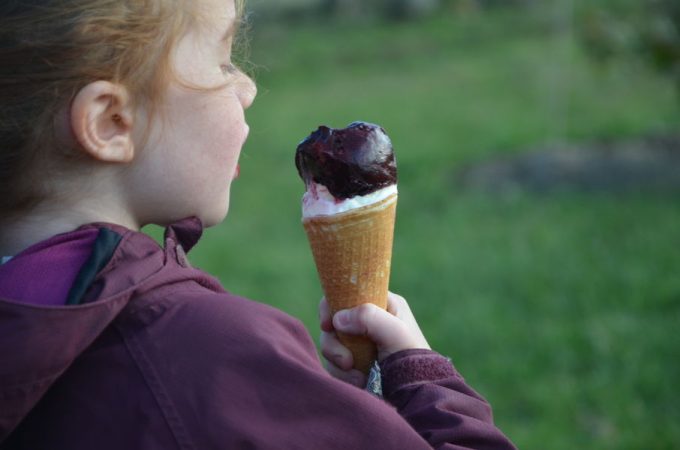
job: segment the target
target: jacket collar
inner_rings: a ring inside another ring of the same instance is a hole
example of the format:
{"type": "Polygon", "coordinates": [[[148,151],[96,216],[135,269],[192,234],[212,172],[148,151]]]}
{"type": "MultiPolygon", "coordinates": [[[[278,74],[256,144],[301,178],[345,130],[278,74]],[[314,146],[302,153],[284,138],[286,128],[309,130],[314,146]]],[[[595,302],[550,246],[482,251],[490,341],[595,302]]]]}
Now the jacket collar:
{"type": "Polygon", "coordinates": [[[168,239],[171,239],[181,245],[185,252],[189,252],[201,238],[203,231],[203,225],[200,219],[194,216],[179,221],[172,224],[166,228],[164,238],[167,246],[168,239]]]}
{"type": "MultiPolygon", "coordinates": [[[[185,252],[189,252],[196,244],[200,239],[203,233],[203,224],[199,218],[192,216],[175,222],[169,225],[165,228],[164,237],[165,246],[177,244],[181,245],[185,252]]],[[[123,226],[111,223],[101,222],[97,222],[81,226],[81,228],[89,227],[100,228],[104,227],[123,235],[130,233],[132,231],[123,226]]]]}

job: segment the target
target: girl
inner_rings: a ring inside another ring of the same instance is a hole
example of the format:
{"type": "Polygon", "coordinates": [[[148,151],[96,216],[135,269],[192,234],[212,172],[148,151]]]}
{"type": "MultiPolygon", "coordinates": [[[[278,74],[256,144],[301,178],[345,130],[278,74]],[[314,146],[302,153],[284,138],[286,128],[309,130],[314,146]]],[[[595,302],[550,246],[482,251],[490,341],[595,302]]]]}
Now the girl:
{"type": "Polygon", "coordinates": [[[446,358],[430,350],[404,299],[390,293],[389,312],[366,306],[340,312],[331,319],[326,302],[321,302],[322,351],[335,378],[323,370],[309,336],[298,321],[270,307],[226,293],[214,278],[190,266],[185,255],[201,236],[202,227],[218,224],[228,212],[230,183],[238,174],[238,155],[249,132],[243,114],[255,98],[255,85],[231,61],[231,48],[241,7],[230,0],[4,0],[0,9],[0,168],[1,175],[0,266],[0,449],[128,449],[284,448],[388,449],[451,448],[505,449],[514,447],[493,424],[489,405],[467,385],[446,358]],[[367,380],[352,370],[351,354],[336,340],[335,331],[368,335],[379,345],[384,401],[358,388],[367,380]],[[137,230],[150,223],[167,225],[163,248],[137,230]]]}

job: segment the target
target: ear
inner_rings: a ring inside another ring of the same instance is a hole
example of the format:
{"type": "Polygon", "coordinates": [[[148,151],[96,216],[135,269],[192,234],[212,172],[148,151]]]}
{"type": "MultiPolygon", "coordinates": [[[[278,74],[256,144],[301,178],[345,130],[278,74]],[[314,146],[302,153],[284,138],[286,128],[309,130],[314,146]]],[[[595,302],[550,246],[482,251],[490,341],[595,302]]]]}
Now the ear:
{"type": "Polygon", "coordinates": [[[127,89],[123,86],[106,81],[96,81],[85,86],[78,92],[71,105],[70,124],[75,138],[83,151],[93,158],[102,162],[125,163],[130,162],[134,157],[134,144],[132,132],[133,116],[127,89]]]}

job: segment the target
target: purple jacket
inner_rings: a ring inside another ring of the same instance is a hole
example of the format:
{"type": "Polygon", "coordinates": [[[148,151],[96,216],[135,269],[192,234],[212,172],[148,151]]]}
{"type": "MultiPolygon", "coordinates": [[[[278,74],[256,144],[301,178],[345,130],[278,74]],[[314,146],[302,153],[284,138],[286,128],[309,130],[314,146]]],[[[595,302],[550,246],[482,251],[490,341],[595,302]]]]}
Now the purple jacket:
{"type": "Polygon", "coordinates": [[[96,229],[109,241],[89,259],[90,275],[81,271],[69,294],[69,306],[46,306],[0,298],[0,449],[144,449],[217,449],[242,448],[303,449],[404,449],[439,448],[510,449],[514,447],[493,424],[489,405],[468,386],[446,358],[432,351],[415,350],[396,353],[381,363],[385,401],[333,378],[322,368],[312,339],[299,321],[273,308],[226,293],[216,279],[189,266],[185,254],[201,236],[201,226],[197,219],[188,219],[167,228],[164,249],[146,235],[110,224],[91,224],[78,230],[96,229]]]}

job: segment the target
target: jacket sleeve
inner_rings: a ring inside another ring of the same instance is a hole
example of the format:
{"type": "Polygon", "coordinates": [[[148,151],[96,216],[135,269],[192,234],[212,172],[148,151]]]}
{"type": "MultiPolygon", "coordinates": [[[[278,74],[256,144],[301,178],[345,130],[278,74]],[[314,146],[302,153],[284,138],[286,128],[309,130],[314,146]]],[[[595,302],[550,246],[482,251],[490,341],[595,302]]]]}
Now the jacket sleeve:
{"type": "Polygon", "coordinates": [[[465,383],[464,379],[455,369],[448,358],[429,350],[407,350],[393,354],[380,364],[383,383],[383,391],[385,399],[394,406],[402,417],[434,448],[449,449],[516,449],[513,445],[494,424],[490,405],[477,393],[465,383]]]}
{"type": "MultiPolygon", "coordinates": [[[[463,388],[464,384],[455,377],[422,384],[420,388],[410,389],[413,379],[396,389],[390,399],[397,407],[365,391],[331,377],[322,366],[310,335],[298,320],[268,306],[233,296],[180,294],[175,290],[173,306],[163,314],[164,320],[158,320],[135,333],[129,346],[140,350],[139,361],[149,361],[139,365],[178,441],[186,440],[181,448],[336,449],[431,449],[433,445],[451,449],[480,444],[479,449],[510,448],[490,423],[487,410],[481,415],[470,407],[470,401],[484,403],[463,388]]],[[[406,373],[397,367],[394,373],[406,373]]]]}

